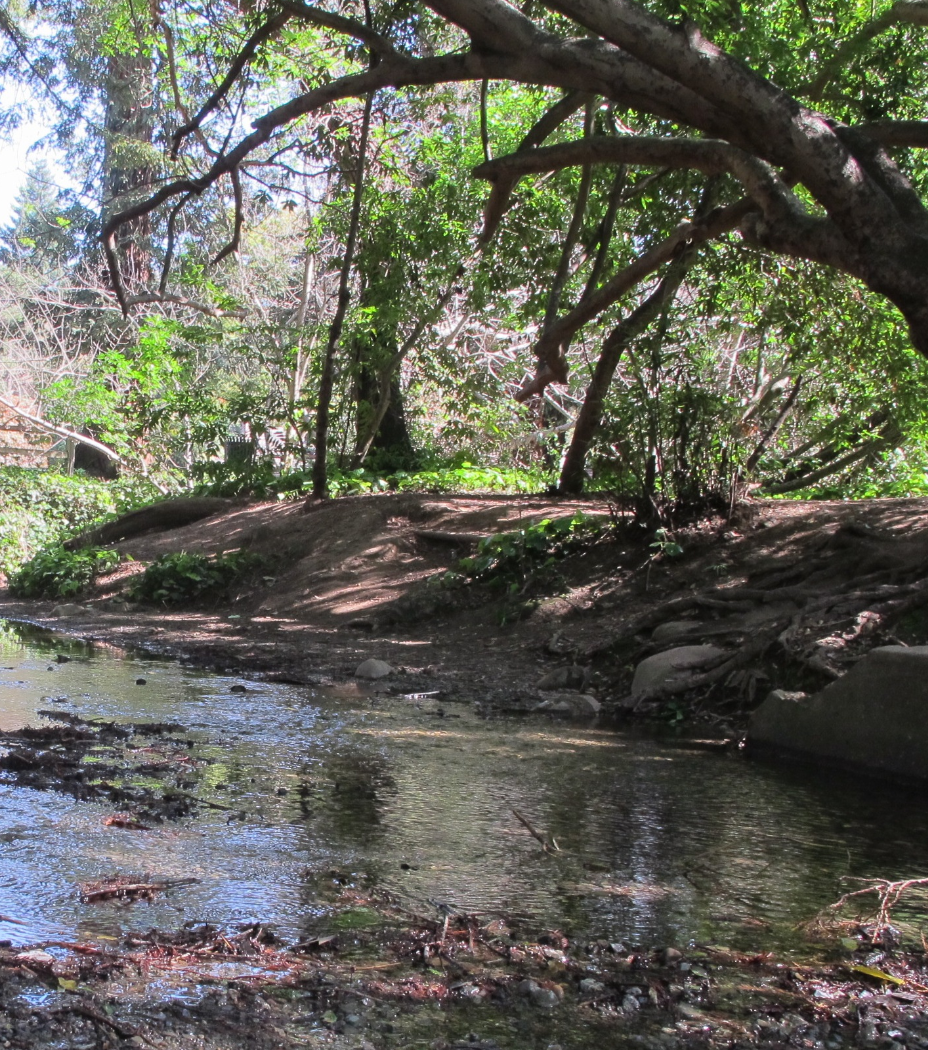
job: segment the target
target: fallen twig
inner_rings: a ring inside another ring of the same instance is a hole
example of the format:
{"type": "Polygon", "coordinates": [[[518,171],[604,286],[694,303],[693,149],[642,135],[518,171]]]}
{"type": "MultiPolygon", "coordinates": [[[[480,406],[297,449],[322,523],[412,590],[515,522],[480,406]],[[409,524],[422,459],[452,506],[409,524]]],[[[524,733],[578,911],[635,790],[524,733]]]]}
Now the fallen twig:
{"type": "Polygon", "coordinates": [[[560,848],[553,837],[548,837],[534,827],[528,819],[513,807],[512,811],[515,816],[536,840],[541,844],[542,848],[545,853],[560,852],[560,848]]]}

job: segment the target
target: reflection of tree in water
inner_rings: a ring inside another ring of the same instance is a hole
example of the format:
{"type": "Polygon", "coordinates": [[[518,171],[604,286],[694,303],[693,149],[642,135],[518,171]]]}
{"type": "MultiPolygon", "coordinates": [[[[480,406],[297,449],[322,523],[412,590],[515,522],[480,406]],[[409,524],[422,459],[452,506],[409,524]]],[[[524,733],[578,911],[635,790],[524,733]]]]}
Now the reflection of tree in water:
{"type": "Polygon", "coordinates": [[[382,836],[381,815],[384,802],[395,794],[396,787],[389,763],[381,753],[352,748],[335,751],[320,757],[302,771],[298,792],[303,816],[312,825],[313,837],[320,839],[330,848],[352,847],[368,849],[382,836]]]}

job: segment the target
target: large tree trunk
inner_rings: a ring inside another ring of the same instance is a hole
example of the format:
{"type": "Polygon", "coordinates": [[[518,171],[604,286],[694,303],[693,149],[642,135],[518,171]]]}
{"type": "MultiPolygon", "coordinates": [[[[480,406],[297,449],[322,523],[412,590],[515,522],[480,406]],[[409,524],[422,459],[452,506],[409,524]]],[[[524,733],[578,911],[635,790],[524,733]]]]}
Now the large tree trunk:
{"type": "MultiPolygon", "coordinates": [[[[103,164],[103,219],[104,225],[111,216],[144,198],[150,193],[155,180],[151,160],[153,154],[152,91],[152,71],[150,57],[144,53],[112,55],[108,60],[104,128],[105,150],[103,164]]],[[[142,288],[152,280],[151,224],[148,214],[143,214],[122,225],[117,236],[116,249],[122,274],[131,287],[142,288]]]]}

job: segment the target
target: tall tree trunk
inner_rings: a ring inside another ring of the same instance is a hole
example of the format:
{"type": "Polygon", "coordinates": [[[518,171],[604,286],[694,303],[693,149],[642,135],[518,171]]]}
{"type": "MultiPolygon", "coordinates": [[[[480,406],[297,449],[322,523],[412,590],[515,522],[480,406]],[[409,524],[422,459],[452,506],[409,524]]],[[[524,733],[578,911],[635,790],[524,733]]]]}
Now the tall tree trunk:
{"type": "Polygon", "coordinates": [[[696,250],[690,249],[672,263],[656,288],[638,307],[615,327],[605,341],[576,423],[572,439],[562,466],[558,491],[565,494],[578,494],[583,491],[586,456],[602,421],[605,398],[622,355],[627,348],[659,315],[676,294],[687,271],[695,260],[696,250]]]}
{"type": "MultiPolygon", "coordinates": [[[[102,219],[104,226],[110,217],[149,195],[156,178],[151,163],[154,132],[152,118],[152,69],[150,57],[140,50],[136,53],[115,54],[109,58],[105,88],[105,98],[102,219]]],[[[123,279],[133,288],[145,287],[152,278],[151,227],[149,215],[143,214],[121,225],[117,234],[116,250],[123,279]]]]}
{"type": "Polygon", "coordinates": [[[315,436],[315,457],[313,465],[313,498],[325,498],[328,492],[327,473],[327,456],[332,396],[335,372],[335,357],[351,296],[350,281],[362,207],[366,158],[374,96],[370,91],[366,97],[360,137],[353,198],[343,260],[340,275],[337,306],[330,326],[320,383],[315,436]]]}

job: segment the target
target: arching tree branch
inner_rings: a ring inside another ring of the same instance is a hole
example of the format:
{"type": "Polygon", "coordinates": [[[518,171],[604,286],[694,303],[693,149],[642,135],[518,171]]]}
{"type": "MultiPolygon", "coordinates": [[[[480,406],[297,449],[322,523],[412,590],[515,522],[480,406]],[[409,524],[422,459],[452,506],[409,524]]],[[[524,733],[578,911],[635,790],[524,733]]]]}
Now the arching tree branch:
{"type": "Polygon", "coordinates": [[[216,110],[238,79],[261,45],[277,33],[290,17],[289,11],[275,14],[260,26],[252,35],[230,65],[228,71],[220,84],[193,119],[177,130],[172,137],[171,159],[176,160],[182,141],[189,135],[197,131],[209,114],[216,110]]]}

